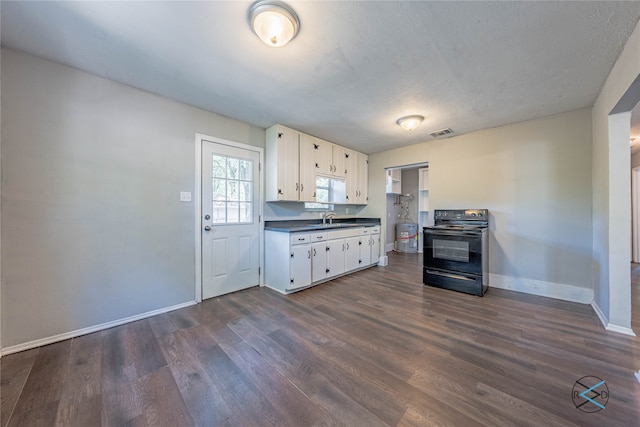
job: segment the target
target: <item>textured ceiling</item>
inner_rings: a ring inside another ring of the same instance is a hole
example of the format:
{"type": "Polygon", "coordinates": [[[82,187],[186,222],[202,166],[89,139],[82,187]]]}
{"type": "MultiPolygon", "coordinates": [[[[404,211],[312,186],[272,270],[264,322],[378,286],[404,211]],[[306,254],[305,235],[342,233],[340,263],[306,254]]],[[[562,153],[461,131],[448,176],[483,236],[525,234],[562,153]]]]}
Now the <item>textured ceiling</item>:
{"type": "Polygon", "coordinates": [[[301,20],[300,34],[287,46],[275,49],[265,46],[248,28],[246,15],[251,1],[211,2],[1,2],[2,45],[48,59],[262,127],[278,123],[368,153],[430,140],[430,132],[449,127],[460,134],[591,106],[611,68],[640,16],[640,2],[447,2],[289,1],[301,20]],[[409,114],[422,114],[427,118],[421,127],[411,132],[402,131],[395,123],[398,117],[409,114]]]}

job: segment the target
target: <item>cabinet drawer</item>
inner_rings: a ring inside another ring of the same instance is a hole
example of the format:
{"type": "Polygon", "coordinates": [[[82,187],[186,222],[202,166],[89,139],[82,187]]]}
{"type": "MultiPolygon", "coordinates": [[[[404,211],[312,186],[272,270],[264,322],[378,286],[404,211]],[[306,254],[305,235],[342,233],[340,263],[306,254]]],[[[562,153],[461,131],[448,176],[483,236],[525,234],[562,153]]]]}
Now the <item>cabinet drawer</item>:
{"type": "Polygon", "coordinates": [[[311,242],[315,242],[328,240],[327,239],[327,234],[329,233],[323,232],[321,233],[312,233],[311,236],[311,242]]]}
{"type": "Polygon", "coordinates": [[[309,234],[292,234],[290,237],[290,244],[293,245],[299,244],[308,243],[311,241],[310,236],[309,234]]]}
{"type": "Polygon", "coordinates": [[[367,235],[371,234],[371,228],[369,227],[365,227],[361,229],[360,232],[361,235],[367,235]]]}
{"type": "Polygon", "coordinates": [[[380,234],[380,226],[376,226],[372,227],[369,227],[370,231],[370,234],[380,234]]]}

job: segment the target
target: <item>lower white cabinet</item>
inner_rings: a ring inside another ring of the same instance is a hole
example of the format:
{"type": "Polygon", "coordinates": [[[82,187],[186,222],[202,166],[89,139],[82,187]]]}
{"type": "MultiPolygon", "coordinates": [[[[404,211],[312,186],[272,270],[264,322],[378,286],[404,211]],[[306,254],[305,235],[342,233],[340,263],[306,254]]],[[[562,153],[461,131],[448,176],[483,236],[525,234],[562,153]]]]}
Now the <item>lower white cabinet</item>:
{"type": "Polygon", "coordinates": [[[279,231],[265,230],[265,285],[283,293],[290,293],[303,288],[326,281],[334,277],[378,263],[380,246],[380,227],[356,227],[344,229],[306,233],[290,233],[279,231]]]}
{"type": "Polygon", "coordinates": [[[371,228],[371,251],[370,249],[371,257],[371,264],[378,264],[380,259],[380,250],[381,246],[380,233],[380,227],[376,226],[371,228]]]}
{"type": "Polygon", "coordinates": [[[362,240],[360,235],[355,237],[350,237],[345,239],[345,270],[349,271],[357,269],[362,266],[361,252],[361,248],[362,240]]]}
{"type": "Polygon", "coordinates": [[[312,261],[311,252],[312,247],[309,233],[303,234],[294,234],[271,231],[265,231],[265,280],[268,286],[285,293],[311,285],[311,265],[312,261]]]}

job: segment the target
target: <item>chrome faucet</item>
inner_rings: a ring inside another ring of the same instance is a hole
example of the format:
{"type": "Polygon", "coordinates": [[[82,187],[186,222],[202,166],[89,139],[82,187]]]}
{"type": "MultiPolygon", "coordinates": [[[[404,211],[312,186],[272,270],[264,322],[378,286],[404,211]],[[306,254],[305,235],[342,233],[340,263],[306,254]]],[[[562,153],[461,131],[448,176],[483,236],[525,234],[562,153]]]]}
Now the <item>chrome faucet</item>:
{"type": "Polygon", "coordinates": [[[329,224],[332,224],[332,220],[336,217],[336,214],[334,212],[330,211],[327,211],[323,213],[322,218],[322,224],[325,225],[326,225],[326,220],[329,219],[329,224]]]}

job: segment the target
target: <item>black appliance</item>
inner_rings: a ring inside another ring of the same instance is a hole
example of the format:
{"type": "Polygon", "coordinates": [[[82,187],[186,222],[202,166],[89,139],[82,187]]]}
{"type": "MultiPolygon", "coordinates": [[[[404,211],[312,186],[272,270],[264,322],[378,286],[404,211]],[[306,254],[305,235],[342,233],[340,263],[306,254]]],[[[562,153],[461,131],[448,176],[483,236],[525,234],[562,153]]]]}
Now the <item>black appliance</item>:
{"type": "Polygon", "coordinates": [[[423,240],[424,244],[423,261],[423,284],[480,296],[484,295],[488,288],[488,209],[467,209],[465,210],[434,210],[434,225],[429,227],[423,227],[423,240]]]}

